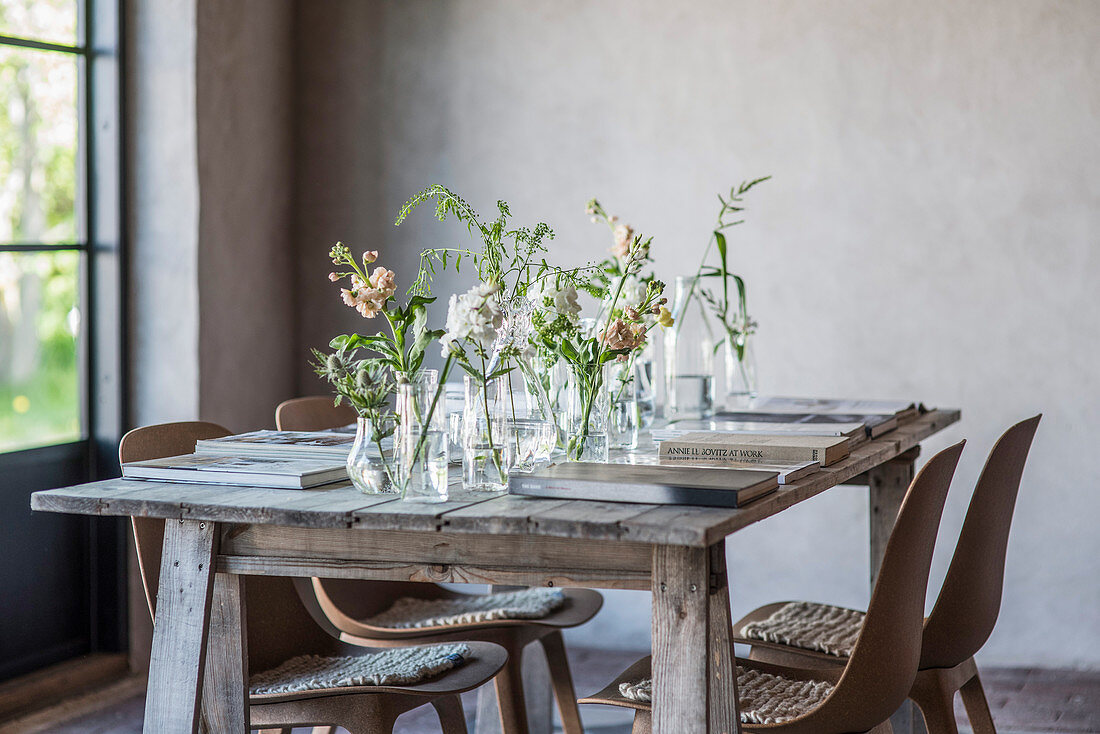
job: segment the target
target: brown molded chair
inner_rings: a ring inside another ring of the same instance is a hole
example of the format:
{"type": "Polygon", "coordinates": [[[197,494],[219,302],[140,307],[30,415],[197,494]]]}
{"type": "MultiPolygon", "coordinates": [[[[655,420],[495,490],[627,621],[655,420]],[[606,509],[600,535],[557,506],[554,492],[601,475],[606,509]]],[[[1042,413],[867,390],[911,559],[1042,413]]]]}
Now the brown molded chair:
{"type": "Polygon", "coordinates": [[[345,404],[335,406],[333,396],[307,396],[284,401],[276,407],[276,425],[279,430],[308,431],[324,430],[356,424],[357,415],[354,409],[345,404]]]}
{"type": "MultiPolygon", "coordinates": [[[[342,641],[354,645],[392,647],[462,640],[478,640],[502,645],[508,652],[509,659],[495,683],[503,731],[507,734],[527,734],[528,726],[522,678],[522,654],[528,644],[538,641],[545,652],[564,734],[583,734],[576,698],[561,630],[583,624],[591,619],[602,607],[602,595],[590,589],[565,589],[566,602],[563,607],[540,619],[505,620],[410,629],[397,629],[372,626],[362,621],[390,607],[398,598],[448,599],[466,596],[433,584],[414,582],[389,582],[314,578],[295,580],[303,603],[318,623],[342,641]]],[[[334,407],[332,397],[319,396],[291,399],[276,408],[276,426],[281,430],[322,430],[349,424],[346,413],[334,407]]]]}
{"type": "MultiPolygon", "coordinates": [[[[757,660],[736,659],[737,668],[773,675],[788,681],[823,681],[834,686],[820,703],[781,723],[761,724],[745,721],[752,711],[741,711],[743,730],[751,732],[775,732],[783,734],[851,734],[855,732],[890,732],[889,718],[905,700],[914,681],[921,654],[921,628],[930,564],[946,495],[965,442],[961,442],[935,455],[919,472],[908,489],[886,547],[866,617],[851,657],[843,668],[803,668],[779,665],[757,660]]],[[[580,702],[631,707],[636,710],[634,733],[643,734],[650,731],[651,706],[625,697],[618,685],[649,677],[649,659],[643,659],[629,668],[603,691],[580,702]]],[[[744,703],[748,692],[767,700],[767,691],[739,691],[739,701],[744,703]]]]}
{"type": "MultiPolygon", "coordinates": [[[[957,734],[953,703],[955,692],[959,691],[975,734],[996,734],[974,657],[988,639],[999,615],[1008,537],[1023,470],[1041,414],[1010,427],[995,444],[977,481],[948,572],[933,610],[924,622],[921,658],[918,674],[909,695],[923,712],[929,734],[957,734]]],[[[751,658],[775,662],[797,664],[812,660],[813,664],[844,665],[845,657],[739,636],[734,641],[753,646],[751,658]]],[[[734,625],[738,634],[749,624],[762,622],[787,603],[782,602],[759,607],[734,625]]]]}
{"type": "MultiPolygon", "coordinates": [[[[388,734],[398,715],[429,702],[437,710],[444,734],[467,734],[466,726],[459,694],[489,682],[505,664],[507,653],[499,646],[473,641],[469,660],[462,666],[420,684],[403,686],[366,686],[327,688],[294,693],[249,695],[251,726],[289,733],[292,726],[341,726],[354,734],[388,734]]],[[[361,648],[346,646],[317,626],[302,604],[290,578],[250,576],[245,577],[247,664],[250,671],[268,670],[297,655],[354,655],[362,652],[361,648]]],[[[123,437],[119,451],[121,463],[192,453],[197,440],[231,435],[224,427],[202,421],[156,425],[132,430],[123,437]]],[[[140,567],[151,614],[155,618],[164,521],[133,517],[133,523],[140,567]]]]}

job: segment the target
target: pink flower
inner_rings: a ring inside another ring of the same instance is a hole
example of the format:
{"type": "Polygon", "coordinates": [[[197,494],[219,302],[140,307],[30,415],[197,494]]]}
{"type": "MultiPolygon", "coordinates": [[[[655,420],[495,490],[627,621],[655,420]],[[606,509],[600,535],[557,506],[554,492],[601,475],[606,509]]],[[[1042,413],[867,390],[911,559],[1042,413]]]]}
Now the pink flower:
{"type": "Polygon", "coordinates": [[[392,296],[396,289],[395,273],[379,265],[370,276],[370,286],[384,294],[386,298],[392,296]]]}
{"type": "Polygon", "coordinates": [[[633,230],[629,225],[623,224],[619,224],[614,227],[613,234],[615,243],[611,250],[612,254],[619,259],[625,259],[630,254],[630,250],[633,238],[633,230]]]}
{"type": "Polygon", "coordinates": [[[330,272],[328,278],[329,276],[329,280],[333,282],[337,282],[340,278],[335,272],[330,272]]]}
{"type": "Polygon", "coordinates": [[[366,251],[363,255],[363,260],[364,264],[371,264],[377,260],[379,255],[378,251],[366,251]]]}
{"type": "Polygon", "coordinates": [[[616,319],[605,331],[600,333],[600,341],[612,350],[633,349],[638,345],[636,332],[621,319],[616,319]]]}

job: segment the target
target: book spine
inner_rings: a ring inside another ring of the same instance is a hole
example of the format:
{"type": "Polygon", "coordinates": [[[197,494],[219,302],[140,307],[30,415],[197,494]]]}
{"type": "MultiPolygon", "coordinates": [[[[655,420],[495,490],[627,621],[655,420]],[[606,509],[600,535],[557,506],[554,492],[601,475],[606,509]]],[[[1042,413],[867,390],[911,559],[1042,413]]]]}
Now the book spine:
{"type": "Polygon", "coordinates": [[[753,445],[743,445],[705,446],[697,444],[674,442],[661,442],[659,453],[659,461],[663,464],[692,464],[716,466],[746,464],[788,464],[815,461],[825,464],[824,450],[818,448],[804,447],[753,445]]]}

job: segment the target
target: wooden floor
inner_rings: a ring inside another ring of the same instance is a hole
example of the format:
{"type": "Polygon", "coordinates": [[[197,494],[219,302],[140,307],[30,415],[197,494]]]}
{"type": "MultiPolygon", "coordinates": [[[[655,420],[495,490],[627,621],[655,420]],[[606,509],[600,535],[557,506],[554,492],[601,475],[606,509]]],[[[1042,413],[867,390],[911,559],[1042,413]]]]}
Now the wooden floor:
{"type": "MultiPolygon", "coordinates": [[[[999,734],[1031,734],[1053,732],[1076,734],[1100,731],[1100,671],[1093,672],[1023,669],[987,669],[982,673],[999,734]]],[[[140,681],[132,680],[115,686],[115,695],[95,694],[67,704],[60,717],[42,713],[0,726],[0,734],[42,732],[54,734],[138,734],[141,730],[144,699],[140,681]]],[[[570,654],[578,695],[595,692],[642,653],[572,649],[570,654]]],[[[591,734],[629,734],[629,712],[608,707],[582,706],[586,730],[591,734]]],[[[394,734],[437,734],[440,726],[429,708],[407,714],[399,720],[394,734]]],[[[464,700],[473,733],[472,716],[475,709],[475,694],[467,694],[464,700]]],[[[960,706],[961,722],[966,722],[960,706]]],[[[305,734],[306,730],[296,730],[295,734],[305,734]]]]}

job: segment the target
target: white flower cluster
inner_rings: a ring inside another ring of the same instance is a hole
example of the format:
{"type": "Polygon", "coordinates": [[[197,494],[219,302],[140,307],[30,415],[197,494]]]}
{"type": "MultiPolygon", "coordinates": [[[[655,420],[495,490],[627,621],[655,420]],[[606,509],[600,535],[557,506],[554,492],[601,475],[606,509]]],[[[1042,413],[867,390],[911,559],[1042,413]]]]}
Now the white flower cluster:
{"type": "Polygon", "coordinates": [[[456,347],[455,342],[462,340],[467,340],[475,344],[486,354],[490,350],[503,324],[503,315],[496,296],[500,289],[500,285],[488,283],[480,283],[463,294],[454,294],[450,297],[447,320],[446,332],[442,340],[442,352],[444,357],[460,347],[456,347]]]}
{"type": "Polygon", "coordinates": [[[541,281],[532,295],[540,308],[547,308],[546,303],[550,302],[549,308],[554,312],[564,317],[572,324],[577,324],[581,307],[577,290],[571,285],[557,286],[552,279],[548,278],[541,281]]]}

